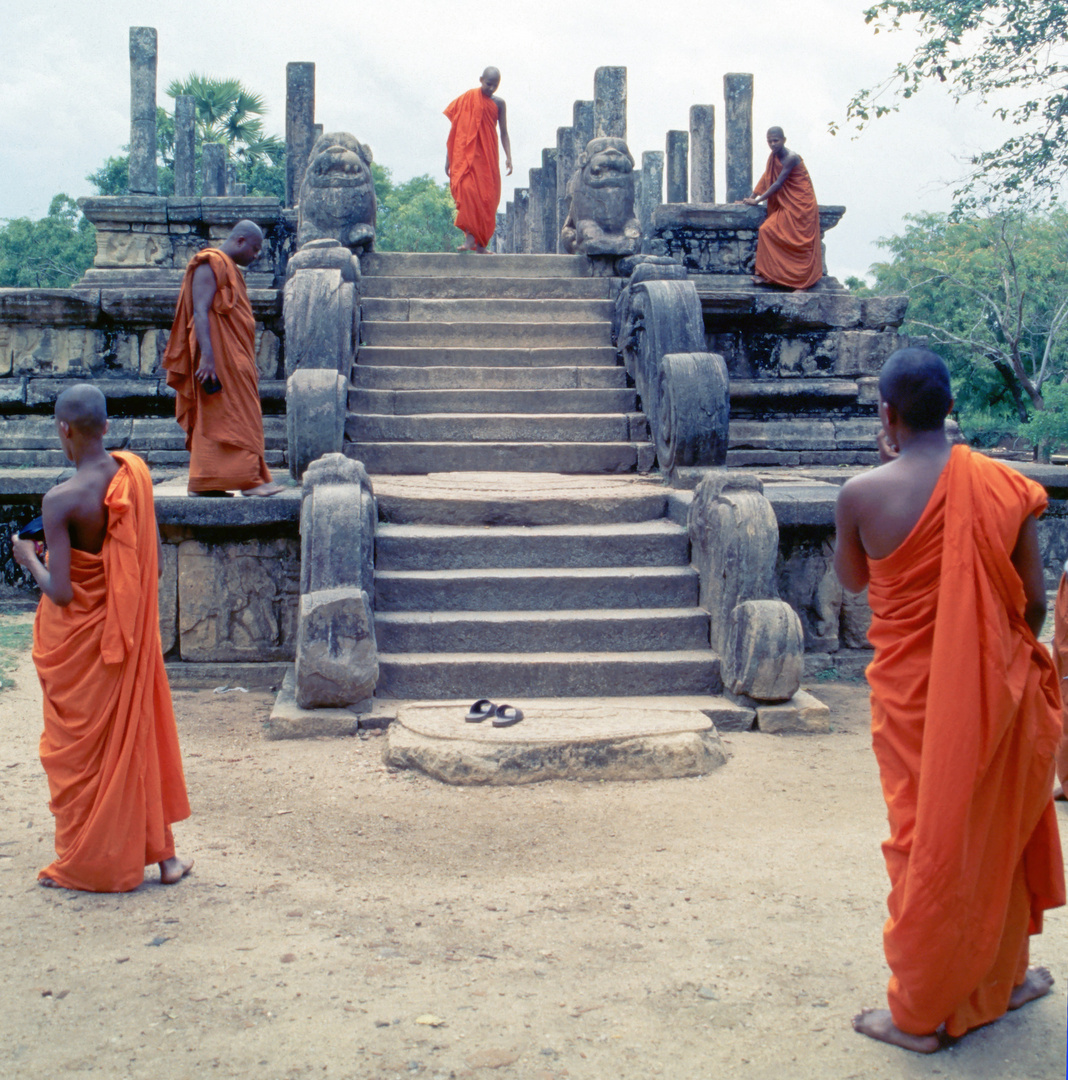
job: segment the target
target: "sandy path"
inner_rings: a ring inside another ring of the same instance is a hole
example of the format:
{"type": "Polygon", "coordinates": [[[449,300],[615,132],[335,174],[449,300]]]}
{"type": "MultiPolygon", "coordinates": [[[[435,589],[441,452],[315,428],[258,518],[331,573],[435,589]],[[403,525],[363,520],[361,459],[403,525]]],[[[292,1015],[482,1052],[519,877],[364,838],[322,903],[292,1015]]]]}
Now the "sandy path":
{"type": "Polygon", "coordinates": [[[38,760],[39,692],[27,657],[0,701],[0,927],[5,969],[0,994],[0,1075],[7,1077],[311,1077],[692,1078],[708,1076],[771,1078],[951,1077],[1050,1080],[1064,1076],[1068,913],[1054,912],[1034,951],[1059,979],[1052,995],[927,1060],[855,1036],[848,1020],[861,1004],[882,1004],[885,976],[880,937],[886,886],[878,845],[884,834],[884,812],[866,730],[866,690],[860,685],[824,684],[815,689],[833,708],[836,732],[821,737],[727,736],[734,759],[712,776],[688,780],[592,785],[558,782],[513,789],[456,789],[381,766],[382,738],[268,743],[258,733],[272,702],[267,694],[175,692],[194,817],[176,829],[181,851],[197,857],[196,873],[174,889],[148,884],[126,896],[95,896],[39,889],[33,879],[51,855],[51,819],[38,760]]]}

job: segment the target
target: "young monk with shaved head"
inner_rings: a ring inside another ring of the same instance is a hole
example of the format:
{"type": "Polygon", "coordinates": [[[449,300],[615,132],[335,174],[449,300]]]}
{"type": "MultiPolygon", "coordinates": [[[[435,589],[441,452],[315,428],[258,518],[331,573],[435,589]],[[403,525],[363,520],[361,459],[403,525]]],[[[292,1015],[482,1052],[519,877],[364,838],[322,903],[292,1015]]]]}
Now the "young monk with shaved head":
{"type": "Polygon", "coordinates": [[[479,87],[466,92],[451,103],[444,111],[451,124],[447,145],[446,172],[450,179],[450,188],[457,210],[455,224],[466,236],[458,250],[486,253],[496,227],[496,215],[501,193],[501,182],[497,144],[497,129],[499,124],[500,141],[505,153],[507,173],[512,174],[512,167],[505,101],[495,94],[501,80],[500,70],[489,66],[482,74],[479,87]]]}
{"type": "Polygon", "coordinates": [[[45,493],[42,510],[48,565],[42,563],[35,542],[12,536],[13,557],[36,579],[42,594],[34,625],[33,657],[43,690],[45,724],[39,751],[48,779],[56,830],[56,859],[39,873],[41,885],[99,892],[129,891],[141,885],[146,865],[159,863],[161,883],[172,884],[184,877],[194,865],[177,857],[170,825],[190,815],[160,637],[158,606],[159,546],[150,475],[146,465],[134,454],[104,450],[107,416],[104,396],[93,385],[79,384],[61,393],[55,406],[56,427],[63,450],[76,467],[75,476],[45,493]]]}
{"type": "Polygon", "coordinates": [[[241,268],[249,266],[259,255],[263,240],[261,229],[249,219],[236,224],[221,248],[207,248],[197,253],[188,264],[163,362],[168,384],[177,391],[176,417],[186,434],[186,448],[190,453],[189,494],[201,496],[220,496],[239,489],[244,496],[271,496],[284,489],[273,481],[265,462],[263,425],[255,357],[255,321],[241,268]]]}
{"type": "Polygon", "coordinates": [[[1065,904],[1064,871],[1051,791],[1062,704],[1050,655],[1037,640],[1047,606],[1035,521],[1048,502],[1043,489],[1014,470],[948,440],[943,424],[952,404],[948,369],[940,357],[924,349],[904,349],[891,355],[879,376],[882,466],[849,480],[838,495],[835,567],[843,586],[857,592],[868,586],[873,618],[869,636],[876,653],[866,673],[871,687],[873,741],[889,815],[890,837],[882,846],[891,883],[883,942],[889,967],[888,1009],[866,1010],[853,1019],[857,1032],[924,1054],[1049,992],[1053,981],[1046,968],[1028,968],[1029,935],[1041,932],[1043,911],[1065,904]]]}

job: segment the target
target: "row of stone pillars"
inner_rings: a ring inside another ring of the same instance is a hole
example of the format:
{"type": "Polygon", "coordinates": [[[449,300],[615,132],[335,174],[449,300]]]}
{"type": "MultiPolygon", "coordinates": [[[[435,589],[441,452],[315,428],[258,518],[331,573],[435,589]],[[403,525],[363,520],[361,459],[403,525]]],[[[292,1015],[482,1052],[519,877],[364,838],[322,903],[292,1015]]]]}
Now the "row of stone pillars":
{"type": "MultiPolygon", "coordinates": [[[[540,168],[530,169],[528,187],[515,187],[513,197],[497,216],[496,249],[501,252],[528,253],[562,252],[561,231],[568,213],[567,186],[590,139],[605,136],[627,139],[627,68],[602,66],[595,72],[593,101],[575,101],[571,126],[557,128],[556,147],[542,150],[540,168]]],[[[667,132],[666,151],[642,152],[636,187],[638,215],[645,238],[650,236],[653,210],[662,203],[715,203],[715,106],[695,105],[690,108],[689,131],[674,130],[667,132]]],[[[736,73],[724,75],[726,203],[747,197],[752,189],[752,119],[753,75],[736,73]]]]}
{"type": "MultiPolygon", "coordinates": [[[[129,192],[134,195],[156,195],[158,191],[156,110],[158,42],[156,28],[131,26],[129,33],[129,50],[131,74],[131,128],[129,166],[129,192]]],[[[286,207],[296,205],[306,165],[315,141],[322,132],[322,125],[315,123],[315,65],[306,61],[287,64],[286,133],[286,207]]],[[[174,195],[187,197],[195,195],[195,98],[180,94],[175,100],[174,195]]],[[[245,196],[245,185],[234,183],[225,144],[203,143],[201,164],[203,196],[245,196]]]]}

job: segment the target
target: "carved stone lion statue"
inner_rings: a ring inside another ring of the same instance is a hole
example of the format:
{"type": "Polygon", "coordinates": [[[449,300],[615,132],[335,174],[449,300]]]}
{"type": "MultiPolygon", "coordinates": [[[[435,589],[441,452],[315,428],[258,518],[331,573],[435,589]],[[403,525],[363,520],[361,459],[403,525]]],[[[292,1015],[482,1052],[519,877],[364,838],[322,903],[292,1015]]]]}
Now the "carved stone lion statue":
{"type": "Polygon", "coordinates": [[[356,253],[373,250],[377,207],[370,165],[373,159],[371,149],[347,132],[334,132],[321,134],[312,148],[299,193],[297,247],[315,239],[333,238],[356,253]]]}
{"type": "Polygon", "coordinates": [[[641,227],[634,210],[635,191],[634,160],[624,139],[610,137],[599,137],[590,140],[579,159],[577,168],[568,184],[569,213],[562,229],[562,237],[566,250],[572,253],[621,256],[633,254],[639,249],[641,241],[641,227]]]}

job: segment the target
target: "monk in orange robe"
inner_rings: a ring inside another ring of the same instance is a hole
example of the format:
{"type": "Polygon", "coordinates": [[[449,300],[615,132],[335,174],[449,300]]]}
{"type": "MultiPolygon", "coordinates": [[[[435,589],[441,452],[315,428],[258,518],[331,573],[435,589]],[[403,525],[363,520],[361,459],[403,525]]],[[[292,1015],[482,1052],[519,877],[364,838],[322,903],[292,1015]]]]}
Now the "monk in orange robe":
{"type": "Polygon", "coordinates": [[[845,588],[858,591],[868,586],[873,618],[869,636],[876,652],[867,673],[871,689],[873,742],[889,814],[890,838],[882,845],[891,883],[883,942],[889,967],[888,1009],[866,1010],[853,1019],[857,1032],[916,1051],[933,1052],[943,1043],[1048,993],[1054,980],[1045,968],[1029,968],[1029,935],[1041,933],[1043,910],[1065,904],[1064,871],[1051,791],[1055,752],[1061,732],[1061,700],[1051,657],[1036,637],[1045,618],[1046,600],[1036,521],[1047,502],[1044,489],[1013,470],[947,439],[943,423],[952,405],[948,369],[939,357],[924,349],[904,349],[892,354],[879,376],[882,466],[848,481],[838,496],[835,568],[845,588]]]}
{"type": "Polygon", "coordinates": [[[766,167],[751,196],[740,201],[746,205],[757,206],[763,201],[767,203],[767,218],[759,228],[754,282],[761,284],[773,283],[799,290],[810,288],[821,280],[823,271],[818,204],[810,177],[800,156],[786,147],[783,129],[772,126],[767,133],[767,142],[771,150],[766,167]]]}
{"type": "Polygon", "coordinates": [[[105,398],[96,387],[82,383],[61,393],[56,406],[57,431],[65,452],[78,468],[73,478],[49,490],[41,506],[49,563],[41,563],[34,541],[12,537],[14,558],[34,576],[43,593],[35,618],[33,656],[44,694],[44,728],[39,751],[48,779],[56,830],[56,860],[39,872],[41,885],[99,892],[129,891],[142,884],[146,864],[159,863],[161,883],[174,884],[191,871],[193,863],[176,857],[171,825],[190,814],[161,642],[158,607],[159,543],[149,470],[140,458],[128,452],[107,453],[102,443],[107,421],[105,398]]]}
{"type": "Polygon", "coordinates": [[[496,93],[501,77],[498,69],[489,66],[482,74],[479,87],[466,92],[452,102],[444,111],[451,124],[447,145],[446,172],[450,180],[450,189],[457,208],[455,224],[466,236],[458,250],[486,253],[496,227],[496,215],[501,193],[501,182],[497,144],[497,127],[506,158],[507,174],[513,173],[505,103],[496,93]]]}
{"type": "Polygon", "coordinates": [[[186,434],[186,448],[190,453],[189,494],[220,496],[236,489],[249,496],[270,496],[284,489],[273,481],[265,462],[263,424],[255,359],[255,321],[241,268],[252,264],[262,248],[262,233],[253,221],[243,220],[236,225],[221,248],[207,248],[197,253],[188,264],[163,362],[168,384],[176,390],[176,419],[186,434]]]}
{"type": "Polygon", "coordinates": [[[1068,678],[1068,564],[1061,577],[1055,602],[1054,619],[1053,657],[1062,693],[1062,736],[1056,759],[1056,771],[1058,786],[1054,793],[1054,799],[1062,801],[1068,799],[1068,738],[1068,686],[1064,683],[1068,678]]]}

